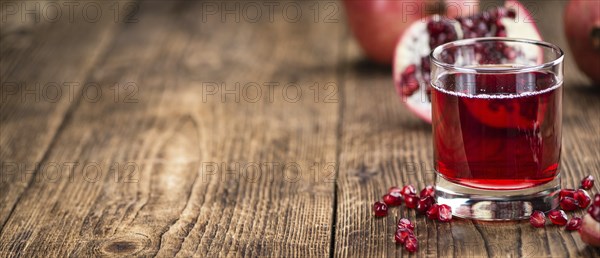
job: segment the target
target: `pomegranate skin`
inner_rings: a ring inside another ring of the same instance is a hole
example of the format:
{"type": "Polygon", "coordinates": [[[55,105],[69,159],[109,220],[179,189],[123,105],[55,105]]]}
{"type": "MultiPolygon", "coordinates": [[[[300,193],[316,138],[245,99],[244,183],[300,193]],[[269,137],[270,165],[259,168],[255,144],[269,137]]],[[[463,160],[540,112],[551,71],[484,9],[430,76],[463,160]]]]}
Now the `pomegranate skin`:
{"type": "Polygon", "coordinates": [[[581,226],[578,231],[583,242],[593,246],[600,247],[600,222],[595,221],[589,214],[586,214],[583,219],[581,226]]]}
{"type": "Polygon", "coordinates": [[[598,85],[600,85],[600,32],[596,33],[597,40],[595,45],[591,35],[594,28],[600,31],[600,1],[578,0],[571,0],[566,7],[564,14],[564,24],[565,34],[571,51],[575,61],[579,69],[598,85]]]}
{"type": "Polygon", "coordinates": [[[454,17],[458,15],[467,15],[478,10],[479,6],[479,0],[447,0],[445,1],[435,0],[343,0],[348,22],[354,35],[365,54],[372,60],[381,64],[388,65],[392,63],[396,44],[398,38],[410,24],[426,16],[436,13],[442,13],[443,9],[447,7],[448,17],[454,17]]]}

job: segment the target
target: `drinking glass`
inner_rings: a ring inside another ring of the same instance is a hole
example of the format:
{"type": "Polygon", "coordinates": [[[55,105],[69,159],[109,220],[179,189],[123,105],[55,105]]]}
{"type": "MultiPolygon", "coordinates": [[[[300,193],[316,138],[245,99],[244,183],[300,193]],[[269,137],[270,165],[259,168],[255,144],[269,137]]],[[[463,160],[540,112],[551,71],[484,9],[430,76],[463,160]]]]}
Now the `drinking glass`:
{"type": "Polygon", "coordinates": [[[559,47],[545,42],[525,39],[497,38],[476,38],[451,42],[437,47],[431,53],[431,90],[434,160],[436,172],[436,193],[437,203],[451,205],[454,216],[484,220],[511,220],[528,218],[534,210],[549,211],[558,205],[556,196],[560,183],[561,129],[562,110],[563,52],[559,47]]]}

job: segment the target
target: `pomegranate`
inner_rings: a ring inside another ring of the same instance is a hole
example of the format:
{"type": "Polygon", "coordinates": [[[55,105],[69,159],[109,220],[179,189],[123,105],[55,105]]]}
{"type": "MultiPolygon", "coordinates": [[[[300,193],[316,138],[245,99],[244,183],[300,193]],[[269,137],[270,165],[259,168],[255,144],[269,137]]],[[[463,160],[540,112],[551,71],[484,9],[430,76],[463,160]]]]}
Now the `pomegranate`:
{"type": "Polygon", "coordinates": [[[438,220],[441,222],[448,222],[452,220],[452,211],[451,207],[445,204],[443,204],[439,206],[438,211],[438,220]]]}
{"type": "Polygon", "coordinates": [[[568,222],[565,229],[570,231],[574,230],[578,230],[581,226],[582,222],[582,219],[578,217],[572,217],[568,222]]]}
{"type": "Polygon", "coordinates": [[[569,197],[566,197],[561,200],[560,201],[560,206],[563,210],[567,211],[571,211],[576,210],[579,206],[578,202],[573,198],[569,197]]]}
{"type": "Polygon", "coordinates": [[[416,191],[415,187],[409,184],[409,185],[404,186],[401,191],[401,192],[404,197],[417,194],[416,193],[416,191]]]}
{"type": "Polygon", "coordinates": [[[575,193],[574,195],[576,200],[577,200],[579,207],[583,209],[588,207],[592,200],[586,191],[582,189],[578,189],[575,193]]]}
{"type": "Polygon", "coordinates": [[[581,225],[578,231],[583,242],[584,242],[590,245],[600,247],[600,222],[595,220],[587,213],[583,218],[581,225]]]}
{"type": "Polygon", "coordinates": [[[394,187],[390,187],[388,191],[388,193],[391,193],[396,192],[401,193],[401,188],[400,188],[396,186],[392,186],[394,187]]]}
{"type": "Polygon", "coordinates": [[[561,189],[559,192],[559,200],[561,200],[566,197],[569,197],[574,198],[575,190],[573,189],[561,189]]]}
{"type": "Polygon", "coordinates": [[[387,216],[388,212],[388,206],[383,202],[378,201],[374,203],[373,208],[374,213],[376,217],[382,217],[387,216]]]}
{"type": "Polygon", "coordinates": [[[402,201],[402,197],[400,193],[396,192],[392,192],[383,196],[383,199],[385,203],[389,206],[397,206],[401,205],[402,201]]]}
{"type": "Polygon", "coordinates": [[[570,47],[572,54],[579,69],[597,84],[600,84],[600,55],[600,1],[580,0],[571,0],[567,6],[564,13],[564,25],[566,37],[570,47]]]}
{"type": "Polygon", "coordinates": [[[418,213],[424,214],[428,211],[432,204],[433,205],[435,203],[435,199],[433,197],[429,196],[425,196],[425,197],[418,200],[416,209],[418,213]]]}
{"type": "Polygon", "coordinates": [[[414,209],[416,208],[418,203],[419,199],[416,195],[412,194],[414,195],[405,195],[405,203],[407,208],[414,209]]]}
{"type": "Polygon", "coordinates": [[[590,175],[588,175],[582,180],[581,184],[581,188],[586,190],[590,190],[593,187],[594,183],[594,177],[590,175]]]}
{"type": "Polygon", "coordinates": [[[542,212],[537,210],[533,212],[530,217],[530,223],[533,227],[540,228],[545,226],[546,218],[545,214],[542,212]]]}
{"type": "Polygon", "coordinates": [[[478,0],[446,0],[445,3],[439,0],[344,0],[344,5],[350,27],[353,33],[362,49],[369,58],[378,63],[385,64],[391,64],[393,59],[395,44],[398,38],[411,23],[431,14],[442,14],[447,7],[449,17],[454,17],[457,15],[467,15],[471,12],[477,11],[479,6],[478,0]]]}
{"type": "Polygon", "coordinates": [[[552,223],[556,225],[563,226],[566,224],[567,224],[567,217],[566,213],[562,210],[552,210],[548,213],[548,217],[552,223]]]}
{"type": "MultiPolygon", "coordinates": [[[[519,38],[526,38],[540,40],[541,37],[530,14],[521,4],[513,0],[508,0],[503,7],[490,10],[467,17],[461,17],[454,19],[446,19],[436,15],[428,17],[423,21],[415,22],[401,35],[396,46],[393,73],[395,85],[398,93],[408,108],[425,121],[431,122],[431,102],[429,98],[430,91],[429,87],[431,66],[428,55],[433,48],[442,44],[459,39],[491,36],[519,38]]],[[[489,56],[496,55],[498,60],[510,60],[525,57],[529,59],[533,58],[538,61],[542,59],[537,51],[516,51],[506,46],[504,51],[499,56],[497,52],[482,48],[480,52],[489,56]]],[[[453,57],[448,55],[448,62],[452,61],[453,57]]],[[[482,117],[486,118],[486,113],[481,113],[482,117]]]]}
{"type": "Polygon", "coordinates": [[[401,244],[405,244],[405,242],[408,237],[412,235],[414,235],[413,231],[407,228],[398,228],[395,234],[395,239],[396,243],[401,244]]]}
{"type": "Polygon", "coordinates": [[[405,248],[408,252],[413,253],[417,251],[418,249],[418,241],[415,235],[413,234],[414,235],[409,235],[406,239],[404,244],[405,248]]]}
{"type": "Polygon", "coordinates": [[[433,204],[426,213],[427,217],[428,218],[432,220],[437,220],[439,215],[439,205],[437,204],[433,204]]]}
{"type": "Polygon", "coordinates": [[[420,197],[423,198],[427,196],[429,196],[433,198],[435,198],[435,187],[431,185],[427,185],[426,187],[422,189],[420,193],[420,197]]]}
{"type": "Polygon", "coordinates": [[[413,223],[409,220],[405,218],[403,218],[398,221],[398,226],[397,224],[398,229],[401,228],[406,228],[412,230],[415,228],[413,223]]]}

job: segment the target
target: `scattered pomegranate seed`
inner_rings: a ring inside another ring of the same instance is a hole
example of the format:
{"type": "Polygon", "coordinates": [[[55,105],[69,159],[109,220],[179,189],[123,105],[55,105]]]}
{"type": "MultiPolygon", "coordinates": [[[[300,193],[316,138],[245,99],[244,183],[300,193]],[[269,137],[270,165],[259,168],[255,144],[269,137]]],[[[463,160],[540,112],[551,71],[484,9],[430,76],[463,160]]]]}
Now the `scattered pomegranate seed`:
{"type": "Polygon", "coordinates": [[[427,185],[426,187],[422,189],[420,193],[420,197],[423,198],[427,196],[429,196],[433,198],[435,198],[435,187],[431,185],[427,185]]]}
{"type": "Polygon", "coordinates": [[[545,226],[546,218],[545,214],[542,212],[537,210],[533,212],[530,217],[530,223],[533,227],[540,228],[545,226]]]}
{"type": "Polygon", "coordinates": [[[437,204],[433,204],[426,213],[427,217],[432,220],[437,220],[439,215],[439,205],[437,204]]]}
{"type": "Polygon", "coordinates": [[[396,186],[393,186],[389,188],[388,193],[391,193],[396,192],[401,193],[401,188],[400,188],[396,186]]]}
{"type": "Polygon", "coordinates": [[[582,189],[578,189],[575,193],[575,200],[578,202],[579,208],[584,208],[588,207],[591,202],[591,198],[586,191],[582,189]]]}
{"type": "Polygon", "coordinates": [[[383,196],[383,201],[389,206],[398,206],[402,204],[402,197],[400,193],[398,192],[392,192],[383,196]]]}
{"type": "Polygon", "coordinates": [[[439,205],[438,212],[439,212],[438,219],[441,222],[448,222],[452,220],[452,212],[451,207],[445,204],[441,204],[443,205],[439,205]]]}
{"type": "Polygon", "coordinates": [[[556,225],[563,226],[567,223],[567,216],[563,210],[553,210],[548,213],[548,217],[552,223],[556,225]]]}
{"type": "Polygon", "coordinates": [[[403,218],[398,221],[398,229],[402,228],[406,228],[412,230],[414,230],[414,224],[409,220],[405,218],[403,218]]]}
{"type": "Polygon", "coordinates": [[[376,202],[375,202],[373,206],[373,210],[374,212],[376,217],[380,217],[387,216],[388,211],[388,207],[385,203],[378,201],[376,202]]]}
{"type": "Polygon", "coordinates": [[[600,194],[595,194],[593,204],[591,205],[596,206],[600,206],[600,194]]]}
{"type": "Polygon", "coordinates": [[[396,243],[401,244],[405,244],[406,239],[410,236],[415,234],[413,232],[413,231],[407,228],[398,228],[394,236],[396,243]]]}
{"type": "Polygon", "coordinates": [[[559,200],[561,200],[566,197],[574,197],[575,190],[571,189],[561,189],[559,193],[559,200]]]}
{"type": "Polygon", "coordinates": [[[419,213],[424,214],[428,211],[431,206],[431,205],[435,203],[435,200],[430,196],[426,196],[426,197],[419,199],[417,203],[417,207],[416,208],[419,213]]]}
{"type": "Polygon", "coordinates": [[[579,206],[578,207],[578,203],[574,198],[568,197],[564,197],[564,198],[560,200],[560,206],[563,210],[567,211],[571,211],[576,210],[579,206]]]}
{"type": "Polygon", "coordinates": [[[412,194],[414,195],[404,195],[405,199],[406,207],[411,209],[415,209],[417,206],[417,204],[419,199],[416,195],[412,194]]]}
{"type": "Polygon", "coordinates": [[[572,217],[567,224],[565,229],[568,230],[577,230],[581,227],[582,221],[582,219],[578,217],[572,217]]]}
{"type": "Polygon", "coordinates": [[[592,206],[588,209],[588,212],[593,219],[599,222],[600,222],[600,206],[594,206],[596,205],[592,206]]]}
{"type": "Polygon", "coordinates": [[[409,184],[409,185],[404,186],[401,191],[402,195],[406,197],[407,196],[411,195],[415,195],[416,194],[416,190],[413,186],[409,184]]]}
{"type": "Polygon", "coordinates": [[[418,241],[415,235],[413,234],[414,235],[409,235],[406,239],[404,244],[405,248],[408,252],[413,253],[417,251],[418,249],[418,241]]]}
{"type": "Polygon", "coordinates": [[[582,180],[581,184],[581,188],[588,190],[592,188],[594,184],[594,177],[590,175],[588,175],[582,180]]]}

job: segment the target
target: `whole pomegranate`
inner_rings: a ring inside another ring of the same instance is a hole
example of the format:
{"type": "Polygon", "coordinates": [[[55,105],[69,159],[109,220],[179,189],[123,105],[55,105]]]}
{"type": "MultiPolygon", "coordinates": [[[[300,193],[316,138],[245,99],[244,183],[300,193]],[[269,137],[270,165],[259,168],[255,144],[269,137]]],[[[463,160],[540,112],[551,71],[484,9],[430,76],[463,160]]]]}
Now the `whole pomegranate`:
{"type": "Polygon", "coordinates": [[[366,55],[372,60],[378,63],[385,64],[391,64],[393,59],[397,39],[410,24],[422,18],[432,14],[442,14],[447,9],[447,16],[451,18],[458,16],[463,16],[477,11],[479,6],[479,0],[447,0],[443,1],[439,0],[344,0],[344,4],[349,24],[354,35],[366,55]]]}
{"type": "Polygon", "coordinates": [[[597,84],[600,84],[600,1],[580,0],[571,0],[568,4],[564,14],[564,26],[566,37],[575,60],[579,69],[597,84]]]}

